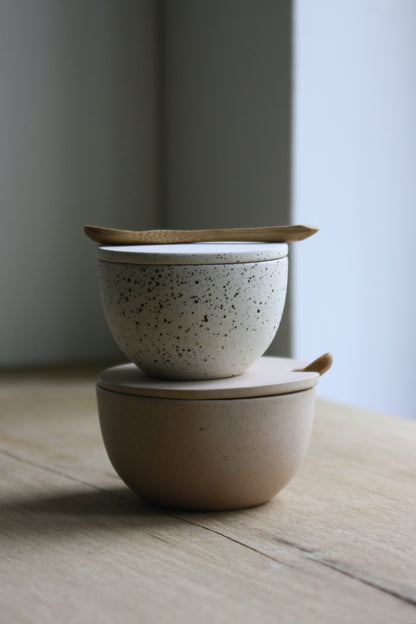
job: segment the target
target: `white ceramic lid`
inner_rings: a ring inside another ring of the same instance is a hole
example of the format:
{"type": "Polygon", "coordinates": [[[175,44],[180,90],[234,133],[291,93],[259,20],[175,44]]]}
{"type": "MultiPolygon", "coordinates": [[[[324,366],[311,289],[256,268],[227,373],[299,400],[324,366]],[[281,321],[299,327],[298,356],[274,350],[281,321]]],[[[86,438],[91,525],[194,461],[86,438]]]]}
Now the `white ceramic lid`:
{"type": "Polygon", "coordinates": [[[260,359],[247,370],[244,374],[230,378],[209,380],[185,381],[154,379],[149,377],[132,363],[121,365],[104,370],[98,377],[97,384],[101,388],[114,392],[131,395],[193,400],[198,399],[216,399],[243,398],[283,394],[297,392],[311,388],[318,384],[320,375],[315,372],[296,372],[296,370],[304,367],[307,363],[292,359],[265,356],[260,359]]]}
{"type": "Polygon", "coordinates": [[[98,259],[110,262],[136,264],[166,264],[173,265],[178,264],[182,265],[244,263],[274,260],[288,256],[288,243],[234,242],[215,243],[207,242],[203,243],[170,244],[148,245],[98,246],[98,259]]]}

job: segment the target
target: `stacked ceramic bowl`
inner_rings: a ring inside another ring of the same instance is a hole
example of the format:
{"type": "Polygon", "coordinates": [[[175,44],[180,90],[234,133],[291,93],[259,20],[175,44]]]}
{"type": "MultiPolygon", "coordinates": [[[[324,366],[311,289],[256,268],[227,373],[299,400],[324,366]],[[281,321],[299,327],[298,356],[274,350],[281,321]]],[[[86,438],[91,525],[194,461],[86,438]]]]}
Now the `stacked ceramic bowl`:
{"type": "Polygon", "coordinates": [[[288,272],[288,246],[284,243],[194,243],[181,245],[98,246],[98,271],[101,296],[107,322],[114,338],[131,363],[103,371],[98,380],[97,391],[101,428],[108,455],[116,471],[129,486],[147,500],[161,505],[197,509],[233,509],[264,503],[284,487],[296,472],[306,452],[312,427],[315,389],[320,373],[299,371],[303,363],[264,355],[279,328],[286,297],[288,272]]]}

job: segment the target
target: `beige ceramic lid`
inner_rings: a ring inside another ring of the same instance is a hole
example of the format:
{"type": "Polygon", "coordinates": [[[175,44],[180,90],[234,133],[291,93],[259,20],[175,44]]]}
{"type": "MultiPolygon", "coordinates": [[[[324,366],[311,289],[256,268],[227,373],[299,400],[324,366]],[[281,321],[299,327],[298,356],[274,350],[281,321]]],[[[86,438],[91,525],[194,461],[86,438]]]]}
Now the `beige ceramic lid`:
{"type": "Polygon", "coordinates": [[[104,370],[98,377],[97,384],[101,388],[118,393],[142,396],[193,400],[198,399],[212,399],[243,398],[283,394],[297,392],[311,388],[318,384],[320,375],[315,372],[295,372],[307,364],[298,360],[265,356],[252,365],[244,374],[230,378],[209,380],[185,381],[154,379],[149,377],[133,364],[129,363],[104,370]]]}
{"type": "Polygon", "coordinates": [[[143,264],[155,264],[184,265],[243,263],[276,260],[288,255],[288,243],[237,242],[206,242],[204,243],[170,244],[150,245],[99,246],[97,251],[99,260],[116,263],[143,264]]]}

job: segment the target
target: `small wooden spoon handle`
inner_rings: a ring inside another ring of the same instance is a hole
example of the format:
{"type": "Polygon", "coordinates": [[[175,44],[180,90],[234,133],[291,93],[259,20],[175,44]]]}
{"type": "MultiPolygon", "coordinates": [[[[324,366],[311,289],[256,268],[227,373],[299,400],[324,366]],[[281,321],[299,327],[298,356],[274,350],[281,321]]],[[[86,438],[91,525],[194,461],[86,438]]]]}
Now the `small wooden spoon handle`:
{"type": "Polygon", "coordinates": [[[318,227],[312,226],[298,225],[274,227],[242,228],[199,230],[158,230],[136,231],[122,230],[86,225],[84,230],[88,237],[98,243],[111,245],[156,244],[225,241],[250,241],[273,242],[288,242],[304,240],[318,231],[318,227]]]}
{"type": "Polygon", "coordinates": [[[329,353],[325,353],[301,370],[301,372],[316,372],[322,375],[330,369],[332,365],[333,361],[333,356],[329,353]]]}

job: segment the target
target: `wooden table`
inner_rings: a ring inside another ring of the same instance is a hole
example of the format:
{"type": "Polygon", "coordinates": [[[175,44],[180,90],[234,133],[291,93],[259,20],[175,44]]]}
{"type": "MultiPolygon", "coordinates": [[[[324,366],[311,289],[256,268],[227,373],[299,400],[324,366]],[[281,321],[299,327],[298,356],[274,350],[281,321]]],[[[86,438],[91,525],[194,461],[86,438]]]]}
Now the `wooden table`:
{"type": "Polygon", "coordinates": [[[196,513],[157,510],[141,502],[120,481],[109,464],[100,436],[95,399],[95,367],[0,374],[0,620],[2,624],[47,623],[226,623],[412,623],[416,623],[416,423],[378,416],[324,402],[318,402],[314,432],[307,458],[298,476],[273,500],[264,506],[236,512],[196,513]]]}

